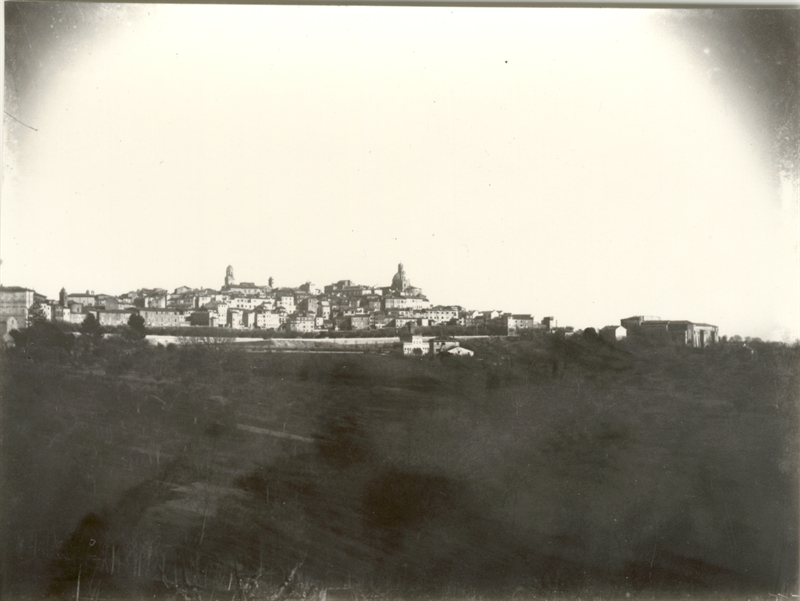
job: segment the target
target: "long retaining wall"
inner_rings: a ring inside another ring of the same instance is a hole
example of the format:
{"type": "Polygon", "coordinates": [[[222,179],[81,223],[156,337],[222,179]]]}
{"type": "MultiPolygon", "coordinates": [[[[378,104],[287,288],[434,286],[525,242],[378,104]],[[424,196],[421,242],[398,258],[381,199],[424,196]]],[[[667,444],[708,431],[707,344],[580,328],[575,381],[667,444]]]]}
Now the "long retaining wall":
{"type": "MultiPolygon", "coordinates": [[[[148,335],[146,339],[148,343],[154,346],[172,344],[180,345],[189,344],[231,344],[244,345],[248,348],[270,350],[313,350],[339,348],[358,349],[388,349],[400,345],[400,337],[348,338],[315,338],[311,339],[297,338],[273,338],[263,339],[242,337],[238,338],[222,337],[216,338],[202,337],[159,335],[148,335]]],[[[488,336],[457,336],[456,339],[461,340],[480,338],[488,338],[488,336]]],[[[424,336],[423,340],[429,340],[434,336],[424,336]]]]}
{"type": "Polygon", "coordinates": [[[388,348],[399,345],[400,337],[352,338],[316,338],[312,339],[294,338],[283,339],[279,338],[260,339],[256,338],[241,338],[221,337],[217,338],[161,335],[148,335],[146,339],[148,343],[154,346],[172,344],[180,345],[191,344],[233,344],[262,349],[300,349],[351,348],[369,349],[388,348]]]}

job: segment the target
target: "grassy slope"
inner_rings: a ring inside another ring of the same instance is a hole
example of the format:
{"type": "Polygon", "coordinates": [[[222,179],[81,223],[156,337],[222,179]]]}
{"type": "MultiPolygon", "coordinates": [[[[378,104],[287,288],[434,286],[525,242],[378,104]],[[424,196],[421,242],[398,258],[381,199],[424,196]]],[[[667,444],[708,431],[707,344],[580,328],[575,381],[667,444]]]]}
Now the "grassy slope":
{"type": "Polygon", "coordinates": [[[169,350],[147,348],[117,340],[76,347],[71,354],[38,348],[21,349],[3,357],[3,587],[6,595],[74,595],[79,572],[85,595],[175,594],[176,585],[210,594],[261,572],[260,582],[275,585],[300,561],[303,585],[353,585],[374,592],[559,590],[621,592],[632,591],[788,591],[797,581],[797,349],[764,345],[754,358],[723,346],[703,352],[642,346],[620,350],[585,342],[471,341],[480,359],[416,360],[393,356],[255,355],[211,345],[169,350]],[[286,432],[315,442],[280,438],[267,432],[286,432]]]}

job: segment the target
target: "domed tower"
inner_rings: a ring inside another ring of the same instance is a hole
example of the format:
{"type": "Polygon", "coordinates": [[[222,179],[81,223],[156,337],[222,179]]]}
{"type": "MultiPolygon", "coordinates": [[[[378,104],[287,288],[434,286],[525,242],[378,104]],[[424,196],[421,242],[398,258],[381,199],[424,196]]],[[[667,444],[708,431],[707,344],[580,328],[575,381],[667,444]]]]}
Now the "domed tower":
{"type": "Polygon", "coordinates": [[[399,292],[403,292],[410,287],[410,282],[404,271],[404,267],[401,262],[398,266],[398,270],[392,279],[392,283],[391,287],[393,291],[399,292]]]}
{"type": "Polygon", "coordinates": [[[59,294],[59,304],[62,308],[67,306],[67,293],[63,286],[59,294]]]}
{"type": "Polygon", "coordinates": [[[233,268],[230,264],[226,270],[225,282],[225,286],[228,287],[235,285],[235,281],[233,268]]]}

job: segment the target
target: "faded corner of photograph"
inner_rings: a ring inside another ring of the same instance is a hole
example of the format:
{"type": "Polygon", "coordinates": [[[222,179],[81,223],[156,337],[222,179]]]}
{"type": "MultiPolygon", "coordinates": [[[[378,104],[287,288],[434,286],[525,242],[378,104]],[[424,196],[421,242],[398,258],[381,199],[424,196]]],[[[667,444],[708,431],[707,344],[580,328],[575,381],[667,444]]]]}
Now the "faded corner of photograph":
{"type": "Polygon", "coordinates": [[[794,9],[132,4],[5,1],[3,164],[0,217],[0,599],[18,600],[443,601],[795,601],[800,569],[800,11],[794,9]]]}

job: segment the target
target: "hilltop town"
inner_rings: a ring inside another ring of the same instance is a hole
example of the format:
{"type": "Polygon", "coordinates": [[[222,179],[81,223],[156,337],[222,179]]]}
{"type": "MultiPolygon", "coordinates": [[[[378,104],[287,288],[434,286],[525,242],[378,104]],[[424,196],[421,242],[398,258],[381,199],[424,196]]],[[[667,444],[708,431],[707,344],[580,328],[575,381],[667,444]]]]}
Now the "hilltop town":
{"type": "MultiPolygon", "coordinates": [[[[489,330],[494,334],[513,335],[534,331],[561,332],[567,337],[575,332],[569,327],[559,328],[554,316],[545,316],[537,321],[532,314],[517,314],[496,310],[471,310],[455,305],[433,305],[418,287],[412,285],[403,264],[399,264],[389,286],[374,286],[357,284],[350,280],[341,280],[319,288],[310,282],[294,287],[278,287],[271,277],[264,285],[236,281],[233,266],[228,266],[220,289],[179,287],[170,292],[164,289],[141,289],[116,296],[89,291],[69,294],[63,287],[56,301],[31,289],[20,287],[0,287],[0,324],[3,334],[29,325],[33,318],[70,324],[83,324],[89,315],[102,327],[128,326],[132,315],[140,315],[145,327],[151,329],[195,328],[199,327],[301,333],[340,331],[391,330],[408,333],[412,327],[451,326],[489,330]]],[[[656,317],[638,316],[622,319],[619,324],[599,328],[598,334],[609,341],[619,340],[632,331],[654,333],[663,332],[667,339],[676,340],[689,346],[703,347],[718,340],[718,328],[710,324],[662,320],[656,317]]],[[[418,338],[408,342],[406,351],[410,354],[417,348],[430,348],[418,338]]]]}
{"type": "Polygon", "coordinates": [[[735,586],[771,586],[796,563],[772,561],[773,555],[796,557],[797,425],[797,345],[716,343],[716,326],[639,315],[607,327],[570,330],[547,318],[433,305],[401,266],[384,287],[358,286],[349,281],[287,288],[238,283],[231,268],[218,290],[144,290],[121,296],[61,293],[53,302],[28,288],[0,288],[0,309],[8,348],[1,351],[5,465],[3,487],[14,494],[4,538],[14,580],[10,598],[204,598],[233,596],[236,579],[259,594],[235,596],[255,601],[431,599],[453,584],[470,588],[442,598],[464,599],[486,585],[481,597],[535,601],[552,590],[602,599],[653,597],[681,582],[699,593],[735,586]],[[728,533],[748,543],[734,548],[728,533]],[[768,511],[753,511],[773,498],[768,511]]]}

